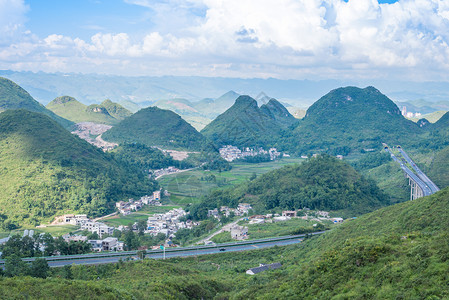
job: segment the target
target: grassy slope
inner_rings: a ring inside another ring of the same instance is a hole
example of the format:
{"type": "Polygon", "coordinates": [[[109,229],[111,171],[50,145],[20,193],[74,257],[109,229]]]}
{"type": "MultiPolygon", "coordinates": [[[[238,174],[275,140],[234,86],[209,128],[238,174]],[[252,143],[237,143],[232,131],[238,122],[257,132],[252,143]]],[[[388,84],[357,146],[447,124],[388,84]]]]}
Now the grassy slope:
{"type": "Polygon", "coordinates": [[[63,96],[55,99],[45,107],[58,115],[76,123],[83,122],[91,122],[112,125],[116,124],[131,114],[130,112],[121,106],[108,100],[106,100],[99,105],[87,106],[73,98],[67,96],[63,96]],[[97,111],[93,110],[98,107],[97,111]]]}
{"type": "Polygon", "coordinates": [[[70,281],[55,278],[45,281],[37,279],[21,278],[0,281],[0,290],[9,289],[21,295],[40,295],[47,290],[58,293],[73,285],[74,289],[84,285],[87,291],[97,285],[95,296],[107,295],[107,293],[122,293],[121,296],[131,294],[136,298],[173,299],[201,298],[208,299],[405,299],[436,299],[449,297],[449,280],[447,273],[449,266],[449,250],[447,229],[449,225],[449,189],[435,195],[387,207],[347,222],[327,233],[294,246],[281,247],[237,253],[227,253],[185,258],[176,258],[165,261],[148,261],[105,266],[72,266],[72,271],[76,280],[70,281]],[[275,271],[265,272],[252,276],[245,274],[246,270],[259,264],[281,262],[283,267],[275,271]],[[44,286],[48,285],[47,289],[38,292],[36,282],[44,286]],[[90,281],[99,278],[95,283],[90,281]]]}
{"type": "Polygon", "coordinates": [[[168,190],[171,194],[170,198],[171,202],[183,205],[190,203],[194,203],[198,202],[200,197],[207,194],[211,190],[221,186],[237,185],[248,180],[253,173],[260,175],[274,169],[276,169],[286,165],[300,162],[304,159],[284,158],[278,161],[254,164],[246,163],[232,163],[233,168],[229,171],[222,172],[214,171],[193,170],[176,174],[163,176],[158,181],[163,188],[168,190]],[[211,174],[216,176],[216,181],[212,182],[202,181],[201,178],[211,174]]]}
{"type": "Polygon", "coordinates": [[[416,122],[421,119],[425,118],[426,119],[431,123],[434,123],[438,121],[447,111],[437,111],[427,114],[425,114],[419,117],[410,118],[412,121],[416,122]]]}

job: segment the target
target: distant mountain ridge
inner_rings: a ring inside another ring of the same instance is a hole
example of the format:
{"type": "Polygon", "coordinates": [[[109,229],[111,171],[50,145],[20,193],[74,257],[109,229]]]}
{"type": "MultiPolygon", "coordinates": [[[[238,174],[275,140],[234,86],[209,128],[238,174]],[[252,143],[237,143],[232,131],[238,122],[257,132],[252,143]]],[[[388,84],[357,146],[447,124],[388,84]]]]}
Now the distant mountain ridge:
{"type": "Polygon", "coordinates": [[[14,109],[25,109],[31,111],[42,113],[49,116],[60,124],[67,129],[74,125],[74,123],[55,114],[51,111],[47,109],[42,105],[34,99],[32,98],[30,94],[21,87],[12,81],[8,79],[0,77],[0,112],[2,111],[14,109]]]}
{"type": "Polygon", "coordinates": [[[69,96],[64,96],[53,99],[46,107],[58,115],[76,123],[85,122],[91,122],[112,125],[116,124],[133,113],[131,112],[120,105],[108,99],[99,104],[94,104],[87,106],[78,101],[74,98],[69,96]]]}

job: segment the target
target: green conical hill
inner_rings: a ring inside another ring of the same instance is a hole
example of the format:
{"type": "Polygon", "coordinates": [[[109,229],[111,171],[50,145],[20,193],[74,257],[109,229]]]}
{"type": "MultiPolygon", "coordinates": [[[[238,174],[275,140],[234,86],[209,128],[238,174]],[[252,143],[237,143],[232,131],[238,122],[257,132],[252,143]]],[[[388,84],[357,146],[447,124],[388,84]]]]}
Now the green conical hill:
{"type": "Polygon", "coordinates": [[[295,130],[293,135],[298,144],[299,151],[327,151],[332,150],[340,154],[346,154],[352,151],[367,148],[380,148],[381,142],[396,144],[406,144],[410,137],[419,133],[419,128],[416,124],[404,118],[399,109],[389,98],[373,87],[368,87],[363,89],[355,87],[346,87],[333,90],[314,103],[307,111],[306,115],[295,130]]]}
{"type": "Polygon", "coordinates": [[[292,115],[290,113],[280,102],[273,98],[268,101],[268,103],[264,104],[260,107],[261,111],[263,112],[272,119],[274,120],[280,125],[285,128],[292,126],[298,123],[297,119],[292,115]]]}
{"type": "Polygon", "coordinates": [[[75,124],[70,121],[65,119],[57,115],[51,111],[47,109],[33,98],[30,94],[18,85],[12,81],[6,78],[0,77],[0,112],[3,111],[13,109],[25,109],[31,111],[42,113],[47,115],[56,121],[64,127],[68,129],[75,124]]]}
{"type": "MultiPolygon", "coordinates": [[[[290,210],[301,209],[305,207],[312,209],[338,212],[339,216],[357,216],[390,204],[390,199],[378,188],[374,182],[363,177],[344,161],[325,155],[312,158],[298,165],[292,165],[268,172],[248,183],[244,183],[236,188],[218,190],[206,197],[203,203],[210,209],[223,206],[233,206],[241,202],[250,202],[255,210],[264,213],[275,209],[290,210]]],[[[196,212],[192,209],[191,213],[194,217],[196,212]]]]}
{"type": "Polygon", "coordinates": [[[276,120],[265,114],[258,106],[256,100],[248,96],[239,96],[233,106],[220,115],[203,129],[201,132],[212,141],[219,146],[228,145],[233,145],[239,147],[254,147],[258,146],[265,147],[275,145],[281,133],[282,129],[280,125],[276,123],[276,120]]]}
{"type": "Polygon", "coordinates": [[[197,131],[177,114],[171,111],[162,109],[155,107],[148,107],[139,111],[133,115],[125,119],[102,135],[103,139],[113,142],[122,143],[140,143],[149,146],[160,146],[166,148],[180,148],[197,151],[202,149],[206,142],[204,136],[197,131]]]}

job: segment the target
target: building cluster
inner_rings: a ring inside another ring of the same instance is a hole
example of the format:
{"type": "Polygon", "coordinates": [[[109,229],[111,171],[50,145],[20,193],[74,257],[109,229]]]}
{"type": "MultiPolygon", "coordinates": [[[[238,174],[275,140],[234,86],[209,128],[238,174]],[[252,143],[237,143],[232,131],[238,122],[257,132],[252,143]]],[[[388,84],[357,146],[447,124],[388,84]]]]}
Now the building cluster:
{"type": "Polygon", "coordinates": [[[168,212],[164,214],[155,214],[149,217],[147,221],[147,230],[144,232],[155,236],[161,233],[169,237],[173,235],[180,229],[185,228],[190,229],[194,226],[199,225],[199,222],[194,222],[190,220],[181,220],[187,213],[183,209],[179,208],[177,209],[173,209],[168,212]]]}
{"type": "Polygon", "coordinates": [[[406,106],[402,106],[401,114],[405,117],[410,118],[417,117],[421,117],[422,114],[418,112],[415,113],[411,112],[407,112],[407,110],[406,106]]]}
{"type": "Polygon", "coordinates": [[[152,193],[154,194],[149,196],[147,195],[142,197],[138,200],[131,199],[130,198],[128,202],[122,201],[120,201],[116,203],[116,207],[121,214],[123,215],[127,215],[134,211],[138,211],[139,210],[145,205],[160,206],[161,204],[160,200],[161,198],[161,191],[159,190],[152,193]]]}
{"type": "MultiPolygon", "coordinates": [[[[237,208],[230,208],[226,206],[222,206],[220,209],[220,212],[227,217],[229,217],[232,212],[235,216],[243,216],[248,214],[251,209],[252,211],[252,207],[250,204],[246,203],[239,203],[237,208]]],[[[208,212],[208,216],[211,216],[216,218],[220,218],[220,215],[217,208],[213,210],[209,210],[208,212]]]]}
{"type": "Polygon", "coordinates": [[[79,226],[82,230],[86,230],[93,233],[97,233],[100,238],[104,235],[112,235],[114,228],[106,225],[106,224],[89,219],[86,215],[79,215],[67,214],[58,218],[59,224],[69,224],[79,226]]]}
{"type": "Polygon", "coordinates": [[[236,147],[231,145],[227,145],[219,149],[220,156],[224,159],[230,162],[234,160],[251,156],[262,155],[269,155],[271,160],[274,160],[281,156],[281,152],[278,152],[276,148],[271,148],[267,151],[262,148],[251,148],[247,147],[242,150],[236,147]]]}
{"type": "Polygon", "coordinates": [[[166,175],[176,173],[180,171],[181,170],[175,167],[171,166],[170,167],[161,169],[154,170],[150,176],[151,177],[157,178],[163,175],[166,175]]]}
{"type": "Polygon", "coordinates": [[[92,247],[92,250],[96,252],[109,251],[123,251],[124,246],[124,242],[120,242],[117,238],[113,237],[108,237],[104,239],[100,240],[90,240],[86,237],[88,236],[78,235],[73,235],[65,234],[67,235],[63,235],[63,239],[67,242],[73,241],[78,242],[85,242],[89,243],[92,247]]]}
{"type": "Polygon", "coordinates": [[[336,217],[330,219],[329,212],[323,211],[311,211],[307,208],[303,209],[296,210],[290,211],[283,211],[281,215],[279,214],[254,215],[249,217],[249,224],[255,224],[272,223],[285,221],[289,220],[293,218],[300,218],[306,220],[310,220],[321,221],[326,220],[330,221],[334,223],[343,223],[343,218],[336,217]],[[303,216],[298,216],[298,212],[302,212],[301,211],[305,212],[303,216]]]}

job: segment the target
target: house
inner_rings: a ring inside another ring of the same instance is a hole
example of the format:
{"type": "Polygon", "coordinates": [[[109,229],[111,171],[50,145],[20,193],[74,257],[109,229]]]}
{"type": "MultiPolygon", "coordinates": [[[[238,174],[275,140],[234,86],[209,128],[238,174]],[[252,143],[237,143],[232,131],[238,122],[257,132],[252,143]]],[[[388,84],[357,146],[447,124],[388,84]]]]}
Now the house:
{"type": "Polygon", "coordinates": [[[323,211],[319,211],[315,214],[317,214],[317,216],[327,218],[329,217],[329,212],[323,211]]]}
{"type": "Polygon", "coordinates": [[[108,237],[103,240],[102,241],[102,251],[112,251],[112,250],[116,251],[117,247],[118,239],[113,237],[108,237]]]}
{"type": "Polygon", "coordinates": [[[65,241],[68,242],[72,241],[77,242],[86,242],[87,240],[87,236],[77,235],[71,235],[67,234],[62,236],[65,241]]]}
{"type": "Polygon", "coordinates": [[[154,191],[153,194],[153,200],[160,200],[161,196],[161,192],[160,190],[158,191],[154,191]]]}
{"type": "Polygon", "coordinates": [[[101,252],[102,250],[102,240],[88,240],[88,243],[90,243],[92,247],[92,250],[95,252],[101,252]]]}
{"type": "Polygon", "coordinates": [[[334,223],[342,223],[343,222],[343,218],[342,218],[336,217],[338,218],[331,218],[331,221],[334,223]]]}
{"type": "Polygon", "coordinates": [[[246,271],[246,274],[253,275],[257,274],[264,271],[277,269],[281,267],[282,267],[281,263],[274,263],[266,265],[264,264],[260,264],[260,266],[258,267],[253,268],[246,271]]]}
{"type": "Polygon", "coordinates": [[[81,225],[81,229],[84,230],[86,230],[93,233],[95,232],[97,233],[99,237],[101,237],[106,234],[107,235],[112,235],[113,233],[114,227],[110,227],[103,223],[88,221],[90,222],[85,222],[85,223],[81,225]]]}
{"type": "Polygon", "coordinates": [[[248,236],[248,227],[238,226],[240,225],[235,225],[235,226],[231,228],[231,238],[239,240],[246,239],[248,236]]]}
{"type": "Polygon", "coordinates": [[[208,210],[208,217],[212,217],[211,216],[215,218],[219,218],[219,214],[218,209],[213,209],[215,210],[208,210]]]}
{"type": "Polygon", "coordinates": [[[119,210],[124,208],[126,205],[127,204],[123,201],[118,201],[120,202],[116,202],[116,208],[120,209],[119,210]]]}
{"type": "Polygon", "coordinates": [[[286,221],[291,219],[291,217],[285,216],[278,216],[280,217],[275,217],[273,218],[273,222],[277,222],[286,221]]]}
{"type": "Polygon", "coordinates": [[[297,217],[297,212],[295,211],[283,211],[282,214],[282,216],[287,217],[297,217]]]}

